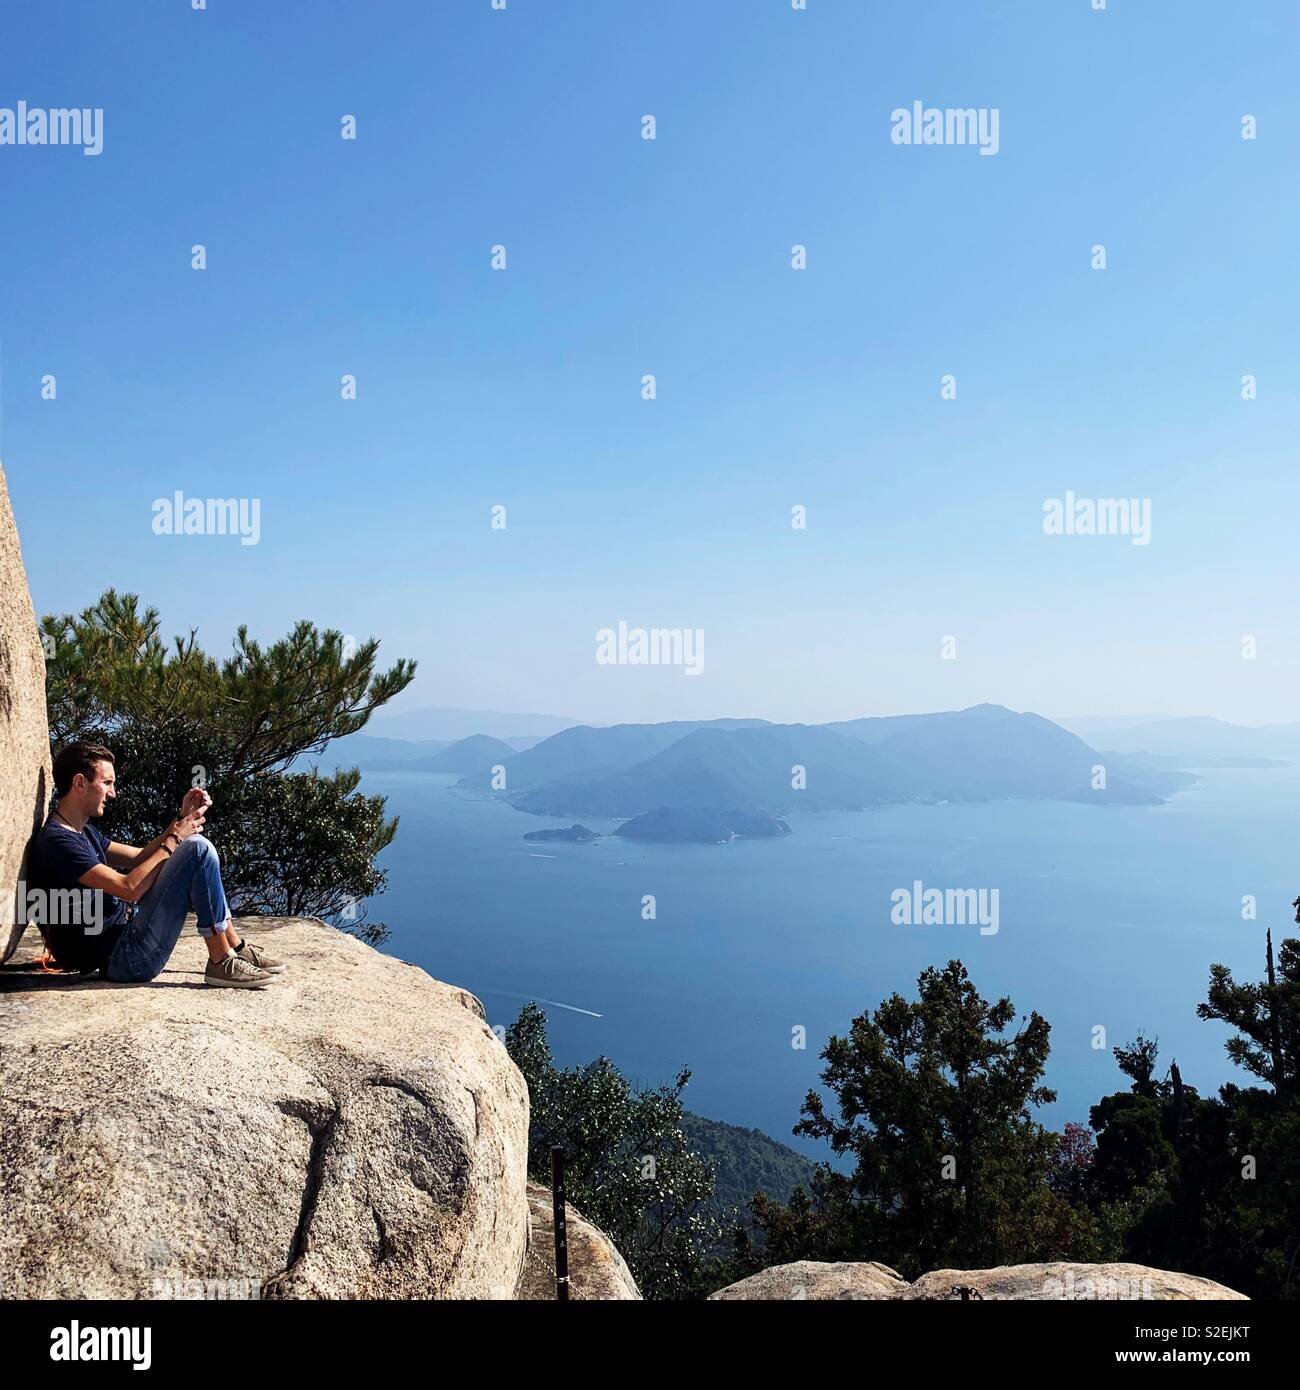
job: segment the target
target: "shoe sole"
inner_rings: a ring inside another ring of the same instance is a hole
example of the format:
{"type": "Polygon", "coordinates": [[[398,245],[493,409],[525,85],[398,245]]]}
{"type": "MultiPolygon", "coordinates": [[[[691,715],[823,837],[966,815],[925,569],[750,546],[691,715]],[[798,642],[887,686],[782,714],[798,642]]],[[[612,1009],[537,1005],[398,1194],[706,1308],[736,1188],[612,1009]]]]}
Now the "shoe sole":
{"type": "Polygon", "coordinates": [[[215,979],[205,976],[205,984],[212,987],[220,987],[248,989],[266,988],[270,982],[270,977],[252,980],[233,980],[215,979]]]}

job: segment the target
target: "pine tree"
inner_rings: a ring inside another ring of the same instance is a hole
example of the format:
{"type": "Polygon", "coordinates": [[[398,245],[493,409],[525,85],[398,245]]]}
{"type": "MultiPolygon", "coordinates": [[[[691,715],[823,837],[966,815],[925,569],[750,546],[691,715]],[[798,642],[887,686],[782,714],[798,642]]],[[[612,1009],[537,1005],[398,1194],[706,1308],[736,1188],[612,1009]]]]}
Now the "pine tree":
{"type": "Polygon", "coordinates": [[[754,1245],[739,1241],[740,1256],[770,1265],[796,1259],[881,1260],[909,1277],[946,1265],[970,1267],[1069,1256],[1083,1237],[1078,1213],[1047,1181],[1059,1168],[1060,1138],[1033,1120],[1032,1109],[1056,1098],[1041,1082],[1049,1049],[1049,1023],[1033,1012],[1007,1036],[1017,1014],[1009,998],[989,1003],[979,995],[960,960],[922,973],[915,1003],[894,993],[873,1012],[853,1019],[848,1037],[832,1037],[824,1051],[823,1083],[835,1099],[834,1111],[817,1091],[809,1091],[796,1133],[827,1140],[834,1154],[854,1161],[848,1175],[822,1164],[808,1193],[799,1193],[786,1205],[759,1197],[750,1205],[759,1237],[754,1245]]]}
{"type": "Polygon", "coordinates": [[[1238,1030],[1239,1035],[1226,1040],[1225,1049],[1235,1063],[1267,1083],[1280,1096],[1296,1099],[1300,1062],[1300,939],[1283,939],[1275,965],[1270,929],[1266,934],[1265,979],[1262,983],[1237,983],[1226,965],[1212,964],[1207,1000],[1196,1009],[1201,1019],[1223,1021],[1238,1030]]]}

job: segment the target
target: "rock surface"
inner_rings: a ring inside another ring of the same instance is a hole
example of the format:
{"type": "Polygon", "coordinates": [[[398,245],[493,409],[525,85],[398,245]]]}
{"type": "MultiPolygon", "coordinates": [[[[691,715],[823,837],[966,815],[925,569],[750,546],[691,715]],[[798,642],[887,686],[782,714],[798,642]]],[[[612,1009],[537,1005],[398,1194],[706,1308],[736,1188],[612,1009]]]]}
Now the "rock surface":
{"type": "MultiPolygon", "coordinates": [[[[570,1300],[638,1301],[641,1296],[631,1272],[621,1254],[603,1232],[585,1220],[571,1204],[566,1203],[570,1300]]],[[[555,1283],[553,1197],[550,1189],[530,1181],[527,1190],[530,1224],[529,1248],[516,1296],[520,1301],[555,1301],[555,1283]]]]}
{"type": "Polygon", "coordinates": [[[877,1262],[851,1263],[799,1262],[769,1268],[712,1294],[711,1300],[805,1300],[809,1301],[892,1300],[903,1296],[909,1286],[893,1269],[877,1262]]]}
{"type": "Polygon", "coordinates": [[[952,1291],[963,1286],[974,1289],[984,1301],[1016,1300],[1055,1301],[1119,1301],[1142,1300],[1167,1301],[1248,1300],[1246,1296],[1206,1278],[1126,1263],[1086,1264],[1060,1262],[1016,1265],[982,1270],[937,1270],[923,1276],[912,1284],[904,1297],[911,1299],[943,1299],[961,1296],[952,1291]]]}
{"type": "Polygon", "coordinates": [[[1248,1301],[1244,1295],[1205,1278],[1130,1264],[1041,1263],[977,1270],[946,1269],[930,1272],[909,1285],[889,1267],[878,1263],[822,1263],[805,1261],[773,1267],[712,1294],[712,1300],[800,1299],[817,1300],[845,1299],[960,1300],[963,1295],[985,1301],[1020,1300],[1076,1301],[1117,1300],[1248,1301]]]}
{"type": "Polygon", "coordinates": [[[0,464],[0,963],[9,958],[22,934],[21,913],[16,911],[16,893],[24,875],[23,858],[28,839],[44,818],[52,787],[45,691],[45,666],[3,470],[0,464]]]}
{"type": "MultiPolygon", "coordinates": [[[[43,976],[10,966],[0,977],[0,1296],[23,1298],[277,1297],[282,1298],[512,1298],[524,1264],[529,1221],[525,1193],[528,1099],[525,1084],[472,996],[316,921],[249,919],[248,933],[289,964],[288,972],[263,991],[214,990],[201,984],[206,949],[188,926],[167,970],[149,986],[125,986],[77,976],[43,976]]],[[[15,964],[35,955],[29,936],[15,964]]]]}

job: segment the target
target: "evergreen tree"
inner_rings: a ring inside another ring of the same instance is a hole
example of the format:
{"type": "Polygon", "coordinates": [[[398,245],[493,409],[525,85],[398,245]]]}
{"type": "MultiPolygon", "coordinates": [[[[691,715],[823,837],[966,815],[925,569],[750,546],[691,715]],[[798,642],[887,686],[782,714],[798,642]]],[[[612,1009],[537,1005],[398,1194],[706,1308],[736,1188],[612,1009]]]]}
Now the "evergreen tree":
{"type": "Polygon", "coordinates": [[[529,1173],[538,1183],[551,1184],[551,1147],[558,1145],[564,1152],[566,1195],[579,1212],[609,1236],[627,1261],[645,1298],[699,1298],[706,1292],[701,1273],[706,1255],[717,1246],[721,1232],[707,1206],[715,1188],[713,1168],[692,1151],[683,1129],[681,1096],[691,1074],[684,1068],[670,1086],[635,1089],[606,1057],[572,1069],[557,1069],[547,1040],[545,1012],[530,1002],[506,1033],[506,1047],[527,1081],[530,1097],[529,1173]]]}
{"type": "Polygon", "coordinates": [[[1007,997],[990,1004],[979,995],[960,960],[922,972],[915,1003],[895,993],[874,1011],[853,1019],[848,1037],[832,1037],[824,1051],[823,1083],[835,1099],[832,1111],[818,1092],[809,1091],[796,1133],[827,1140],[835,1156],[853,1160],[850,1173],[821,1164],[808,1192],[797,1191],[788,1204],[757,1196],[751,1204],[757,1239],[738,1233],[730,1273],[797,1259],[883,1261],[909,1278],[943,1266],[970,1267],[1070,1256],[1087,1238],[1086,1221],[1047,1181],[1058,1168],[1060,1139],[1033,1120],[1032,1109],[1056,1098],[1041,1082],[1049,1049],[1049,1025],[1037,1012],[1019,1020],[1007,997]]]}
{"type": "Polygon", "coordinates": [[[1300,1065],[1300,940],[1286,939],[1281,944],[1275,966],[1271,930],[1266,933],[1266,979],[1260,983],[1237,984],[1227,966],[1212,965],[1207,1000],[1197,1008],[1199,1018],[1226,1022],[1240,1034],[1227,1040],[1225,1048],[1232,1061],[1266,1082],[1279,1095],[1295,1098],[1300,1065]]]}
{"type": "Polygon", "coordinates": [[[1090,1111],[1098,1145],[1083,1197],[1101,1229],[1112,1235],[1124,1259],[1203,1275],[1258,1298],[1300,1298],[1300,1099],[1296,1091],[1297,1043],[1300,1038],[1300,940],[1283,940],[1275,963],[1270,931],[1265,942],[1265,980],[1239,984],[1225,965],[1212,965],[1206,1001],[1196,1010],[1202,1019],[1225,1022],[1238,1031],[1224,1043],[1230,1059],[1267,1085],[1245,1088],[1229,1082],[1214,1098],[1204,1098],[1182,1080],[1175,1061],[1160,1080],[1156,1044],[1141,1037],[1129,1047],[1115,1049],[1116,1061],[1132,1081],[1131,1090],[1105,1097],[1090,1111]]]}

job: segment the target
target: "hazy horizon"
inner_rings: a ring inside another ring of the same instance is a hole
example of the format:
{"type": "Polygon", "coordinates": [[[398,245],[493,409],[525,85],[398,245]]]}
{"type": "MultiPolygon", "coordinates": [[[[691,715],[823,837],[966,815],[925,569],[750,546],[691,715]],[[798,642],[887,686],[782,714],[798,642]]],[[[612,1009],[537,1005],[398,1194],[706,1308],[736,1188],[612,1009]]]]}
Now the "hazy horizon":
{"type": "MultiPolygon", "coordinates": [[[[389,720],[397,720],[423,713],[452,714],[462,716],[491,716],[497,719],[543,720],[559,722],[566,727],[581,725],[601,727],[627,723],[656,723],[678,721],[707,721],[719,719],[764,719],[771,723],[836,723],[843,719],[941,713],[971,707],[966,705],[929,709],[904,709],[839,716],[830,720],[779,719],[748,709],[706,714],[675,714],[661,718],[603,720],[566,715],[541,710],[475,709],[427,701],[420,696],[418,676],[416,682],[392,702],[376,713],[366,730],[379,733],[378,726],[389,720]]],[[[1033,713],[1065,727],[1086,724],[1117,728],[1128,728],[1158,722],[1208,718],[1246,728],[1266,728],[1300,724],[1300,720],[1271,721],[1260,725],[1241,724],[1204,711],[1185,714],[1142,713],[1113,715],[1080,714],[1059,715],[1039,710],[1020,710],[999,700],[980,700],[973,703],[999,705],[1019,713],[1033,713]]]]}

